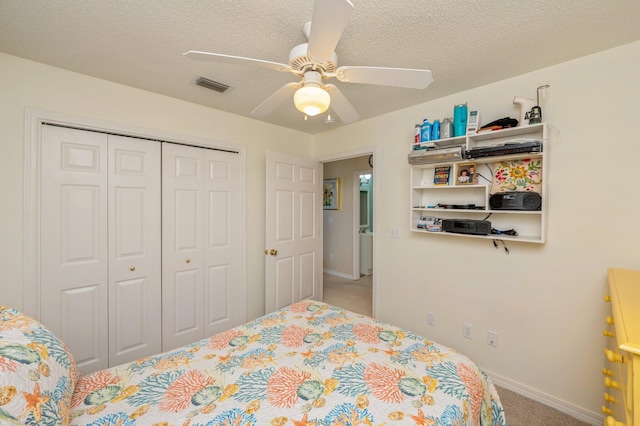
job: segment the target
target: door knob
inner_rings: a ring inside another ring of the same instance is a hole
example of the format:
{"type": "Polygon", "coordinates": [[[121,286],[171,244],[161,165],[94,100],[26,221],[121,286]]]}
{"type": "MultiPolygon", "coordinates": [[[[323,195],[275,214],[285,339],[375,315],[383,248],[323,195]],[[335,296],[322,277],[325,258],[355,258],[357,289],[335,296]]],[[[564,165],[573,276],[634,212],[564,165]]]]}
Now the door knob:
{"type": "Polygon", "coordinates": [[[188,258],[184,261],[187,263],[190,263],[191,259],[190,261],[190,258],[188,258]]]}
{"type": "Polygon", "coordinates": [[[131,270],[129,271],[135,271],[136,267],[135,269],[135,266],[131,266],[129,269],[131,270]]]}
{"type": "Polygon", "coordinates": [[[277,254],[278,253],[276,249],[271,249],[269,252],[270,255],[272,256],[276,256],[277,254]]]}

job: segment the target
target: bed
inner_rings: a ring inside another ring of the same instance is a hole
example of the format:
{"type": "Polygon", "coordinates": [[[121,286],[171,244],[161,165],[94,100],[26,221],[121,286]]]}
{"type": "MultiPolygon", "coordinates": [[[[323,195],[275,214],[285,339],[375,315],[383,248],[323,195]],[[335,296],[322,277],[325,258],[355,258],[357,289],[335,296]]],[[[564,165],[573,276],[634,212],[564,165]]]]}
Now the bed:
{"type": "Polygon", "coordinates": [[[503,409],[494,386],[486,375],[470,359],[454,350],[400,328],[320,302],[302,301],[217,335],[171,351],[80,377],[69,349],[40,323],[12,309],[0,307],[0,424],[55,425],[173,425],[177,426],[228,425],[290,425],[294,426],[329,425],[506,425],[503,409]]]}

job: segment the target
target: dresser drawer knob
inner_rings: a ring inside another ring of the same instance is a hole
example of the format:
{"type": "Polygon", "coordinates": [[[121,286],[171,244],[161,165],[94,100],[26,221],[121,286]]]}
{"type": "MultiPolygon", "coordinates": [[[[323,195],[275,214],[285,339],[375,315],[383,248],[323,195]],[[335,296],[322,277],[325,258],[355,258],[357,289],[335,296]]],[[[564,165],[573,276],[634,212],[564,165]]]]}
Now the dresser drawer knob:
{"type": "Polygon", "coordinates": [[[615,403],[616,401],[615,397],[607,393],[604,393],[604,400],[607,402],[615,403]]]}
{"type": "Polygon", "coordinates": [[[612,380],[608,377],[606,377],[605,376],[604,381],[605,386],[611,388],[616,389],[620,389],[620,384],[616,381],[612,380]]]}
{"type": "Polygon", "coordinates": [[[613,371],[606,368],[603,368],[602,370],[602,374],[605,376],[613,376],[613,371]]]}
{"type": "Polygon", "coordinates": [[[623,362],[623,358],[621,354],[614,352],[613,351],[609,349],[605,349],[605,354],[607,358],[610,362],[623,362]]]}
{"type": "Polygon", "coordinates": [[[605,420],[605,426],[625,426],[625,424],[621,422],[616,421],[614,417],[608,416],[605,420]]]}
{"type": "Polygon", "coordinates": [[[604,301],[607,302],[611,302],[611,297],[609,295],[605,295],[604,297],[604,301]]]}
{"type": "Polygon", "coordinates": [[[613,318],[614,317],[608,316],[606,318],[606,323],[610,325],[613,325],[615,322],[613,318]]]}
{"type": "Polygon", "coordinates": [[[613,337],[615,336],[614,332],[608,330],[604,330],[603,333],[604,336],[607,337],[613,337]]]}

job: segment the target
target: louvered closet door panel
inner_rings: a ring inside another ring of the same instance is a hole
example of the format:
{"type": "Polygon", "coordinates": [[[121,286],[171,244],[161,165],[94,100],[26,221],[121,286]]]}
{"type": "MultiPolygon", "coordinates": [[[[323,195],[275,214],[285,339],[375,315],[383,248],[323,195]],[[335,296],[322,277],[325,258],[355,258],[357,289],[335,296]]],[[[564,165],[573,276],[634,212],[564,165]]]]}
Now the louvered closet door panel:
{"type": "Polygon", "coordinates": [[[108,308],[107,294],[108,290],[107,215],[107,136],[103,134],[51,126],[43,126],[41,149],[41,237],[40,320],[68,345],[83,373],[108,367],[108,308]]]}
{"type": "Polygon", "coordinates": [[[205,294],[205,335],[209,336],[239,325],[245,321],[237,304],[242,295],[239,287],[241,282],[239,275],[239,235],[238,198],[240,193],[239,166],[239,156],[234,153],[209,150],[205,150],[205,188],[206,192],[205,221],[204,286],[205,294]]]}
{"type": "Polygon", "coordinates": [[[113,366],[158,353],[161,349],[161,161],[161,145],[157,142],[112,135],[108,139],[109,159],[108,185],[109,189],[108,213],[109,235],[109,364],[113,366]]]}
{"type": "Polygon", "coordinates": [[[203,269],[204,247],[204,205],[204,150],[196,148],[164,143],[162,150],[163,167],[162,208],[163,263],[162,270],[162,300],[163,350],[167,350],[193,342],[204,337],[204,273],[203,269]]]}

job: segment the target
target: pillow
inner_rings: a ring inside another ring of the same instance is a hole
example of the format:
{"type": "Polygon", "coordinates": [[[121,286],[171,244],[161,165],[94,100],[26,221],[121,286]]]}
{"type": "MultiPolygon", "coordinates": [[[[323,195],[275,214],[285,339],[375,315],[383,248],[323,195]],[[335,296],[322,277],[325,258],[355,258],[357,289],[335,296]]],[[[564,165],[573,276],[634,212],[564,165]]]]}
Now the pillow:
{"type": "Polygon", "coordinates": [[[2,424],[51,425],[68,425],[70,421],[70,406],[72,394],[79,375],[75,361],[67,348],[56,336],[37,321],[13,309],[0,306],[0,419],[2,424]]]}
{"type": "Polygon", "coordinates": [[[522,160],[504,161],[490,164],[493,175],[493,180],[490,191],[491,194],[502,192],[517,191],[523,191],[541,193],[542,187],[542,159],[520,159],[522,160]]]}

